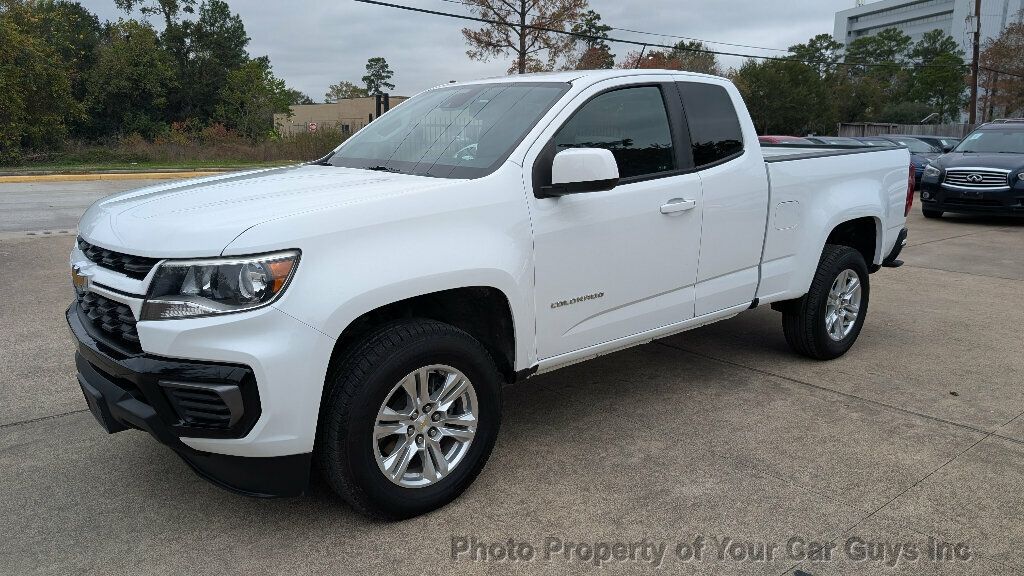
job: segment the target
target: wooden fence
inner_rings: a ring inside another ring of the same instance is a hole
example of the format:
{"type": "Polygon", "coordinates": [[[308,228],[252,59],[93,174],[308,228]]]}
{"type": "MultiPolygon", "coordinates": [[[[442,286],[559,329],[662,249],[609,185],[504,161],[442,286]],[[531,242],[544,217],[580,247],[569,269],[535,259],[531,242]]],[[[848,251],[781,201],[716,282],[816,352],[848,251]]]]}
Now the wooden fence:
{"type": "Polygon", "coordinates": [[[838,135],[846,137],[862,137],[889,134],[943,136],[962,138],[974,130],[977,124],[929,124],[925,125],[915,124],[871,123],[840,123],[838,127],[838,135]]]}

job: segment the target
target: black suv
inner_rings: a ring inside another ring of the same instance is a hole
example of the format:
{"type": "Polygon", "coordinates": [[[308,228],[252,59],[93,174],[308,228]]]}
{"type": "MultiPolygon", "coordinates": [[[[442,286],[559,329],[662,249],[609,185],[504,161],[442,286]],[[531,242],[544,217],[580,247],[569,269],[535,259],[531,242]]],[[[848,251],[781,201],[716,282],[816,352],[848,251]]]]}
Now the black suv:
{"type": "Polygon", "coordinates": [[[993,122],[981,126],[969,135],[950,152],[934,160],[923,172],[921,184],[922,211],[925,217],[938,218],[945,212],[1008,215],[1024,215],[1024,122],[993,122]]]}

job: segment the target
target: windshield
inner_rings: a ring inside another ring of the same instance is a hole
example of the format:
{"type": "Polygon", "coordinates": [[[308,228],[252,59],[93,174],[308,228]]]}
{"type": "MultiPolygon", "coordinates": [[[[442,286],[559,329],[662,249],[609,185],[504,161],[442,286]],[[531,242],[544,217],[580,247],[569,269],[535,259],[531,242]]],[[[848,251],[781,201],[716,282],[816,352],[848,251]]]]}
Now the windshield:
{"type": "Polygon", "coordinates": [[[938,151],[931,145],[923,141],[913,138],[906,138],[900,137],[891,139],[902,146],[906,146],[912,153],[925,154],[934,153],[938,151]]]}
{"type": "Polygon", "coordinates": [[[973,132],[955,148],[954,152],[965,153],[1005,153],[1024,154],[1024,130],[1019,129],[1009,130],[991,129],[973,132]]]}
{"type": "Polygon", "coordinates": [[[570,88],[568,83],[511,83],[466,85],[440,88],[426,92],[403,103],[363,128],[337,149],[326,161],[334,166],[380,170],[446,178],[477,178],[492,172],[504,161],[533,125],[570,88]]]}

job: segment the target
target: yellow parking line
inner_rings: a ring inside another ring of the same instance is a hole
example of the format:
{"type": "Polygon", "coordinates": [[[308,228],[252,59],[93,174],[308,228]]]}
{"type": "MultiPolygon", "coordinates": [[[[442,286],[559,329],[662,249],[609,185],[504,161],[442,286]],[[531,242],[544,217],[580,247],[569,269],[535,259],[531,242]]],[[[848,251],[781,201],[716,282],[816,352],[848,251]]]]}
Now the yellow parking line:
{"type": "Polygon", "coordinates": [[[59,182],[68,181],[124,180],[149,179],[179,179],[224,174],[220,171],[190,171],[188,172],[158,172],[136,173],[103,173],[81,174],[60,174],[16,175],[0,176],[0,184],[5,183],[59,182]]]}

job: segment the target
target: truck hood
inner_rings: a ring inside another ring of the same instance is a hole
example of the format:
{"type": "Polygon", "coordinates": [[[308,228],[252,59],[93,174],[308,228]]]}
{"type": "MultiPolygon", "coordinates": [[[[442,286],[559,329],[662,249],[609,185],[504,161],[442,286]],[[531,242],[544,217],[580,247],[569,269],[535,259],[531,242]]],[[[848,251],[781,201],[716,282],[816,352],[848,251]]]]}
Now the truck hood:
{"type": "Polygon", "coordinates": [[[447,185],[451,180],[319,165],[302,165],[291,167],[247,172],[162,184],[114,195],[100,200],[90,207],[80,221],[79,232],[89,242],[112,250],[149,257],[174,258],[218,255],[235,238],[247,229],[267,221],[309,212],[398,196],[447,185]]]}

